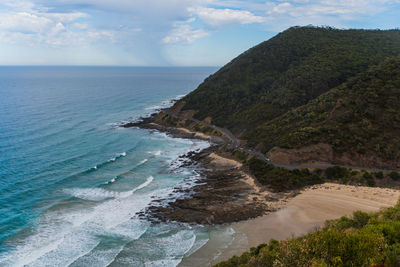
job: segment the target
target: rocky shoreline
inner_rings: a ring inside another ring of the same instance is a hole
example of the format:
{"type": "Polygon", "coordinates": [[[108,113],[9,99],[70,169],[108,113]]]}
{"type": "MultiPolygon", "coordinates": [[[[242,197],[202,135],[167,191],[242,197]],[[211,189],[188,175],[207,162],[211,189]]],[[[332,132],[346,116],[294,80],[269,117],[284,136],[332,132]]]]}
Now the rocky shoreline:
{"type": "Polygon", "coordinates": [[[125,124],[123,127],[137,127],[147,129],[152,129],[165,132],[179,138],[186,138],[205,139],[211,142],[212,146],[199,152],[190,152],[180,157],[186,159],[182,166],[196,166],[196,170],[201,176],[191,189],[174,188],[174,193],[182,193],[186,194],[184,198],[180,198],[170,201],[163,199],[157,199],[153,201],[147,209],[139,213],[140,216],[149,220],[154,223],[173,221],[178,222],[185,223],[209,225],[236,222],[261,216],[269,212],[277,210],[285,201],[288,196],[283,194],[262,193],[257,189],[253,183],[249,183],[246,179],[250,179],[248,175],[238,162],[220,157],[221,160],[216,160],[211,156],[217,154],[220,147],[226,143],[221,137],[209,136],[199,136],[196,132],[192,132],[188,130],[164,126],[154,123],[152,117],[141,120],[141,122],[125,124]]]}
{"type": "MultiPolygon", "coordinates": [[[[170,221],[174,221],[187,223],[210,224],[219,224],[238,221],[256,217],[264,214],[267,210],[265,204],[256,200],[252,201],[248,201],[248,196],[252,193],[252,189],[249,185],[242,181],[243,175],[240,170],[231,166],[215,166],[209,156],[211,152],[215,152],[216,147],[211,147],[189,157],[193,163],[198,163],[201,167],[198,171],[202,177],[192,189],[192,194],[185,198],[172,201],[165,206],[151,205],[145,212],[153,222],[159,221],[163,222],[170,221]]],[[[182,189],[175,189],[177,193],[182,189]]]]}

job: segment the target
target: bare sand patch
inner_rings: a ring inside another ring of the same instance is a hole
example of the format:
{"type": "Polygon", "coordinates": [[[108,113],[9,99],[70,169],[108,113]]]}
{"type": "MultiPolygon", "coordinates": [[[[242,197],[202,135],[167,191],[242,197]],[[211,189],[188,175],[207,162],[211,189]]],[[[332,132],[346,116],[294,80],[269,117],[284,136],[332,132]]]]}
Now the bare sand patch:
{"type": "Polygon", "coordinates": [[[205,133],[192,131],[188,129],[181,127],[183,128],[177,128],[178,130],[191,134],[195,135],[193,136],[200,139],[211,140],[212,140],[212,136],[204,134],[205,133]]]}
{"type": "Polygon", "coordinates": [[[253,247],[273,239],[281,240],[302,235],[317,229],[323,225],[326,220],[338,218],[345,215],[350,215],[357,210],[368,212],[376,211],[384,207],[392,206],[397,203],[400,196],[400,190],[384,188],[375,188],[359,186],[352,186],[329,183],[320,185],[312,186],[303,190],[299,195],[287,200],[286,206],[275,212],[253,219],[227,225],[215,231],[210,237],[209,242],[191,256],[185,259],[180,266],[209,266],[230,258],[234,255],[239,255],[253,247]],[[233,239],[227,244],[222,245],[220,240],[227,238],[229,232],[233,239]]]}
{"type": "Polygon", "coordinates": [[[230,159],[220,156],[213,152],[214,153],[210,153],[209,157],[212,159],[211,163],[222,167],[233,168],[241,168],[242,166],[242,164],[236,160],[230,159]]]}
{"type": "Polygon", "coordinates": [[[235,225],[234,229],[245,233],[248,240],[248,248],[258,245],[259,243],[266,242],[273,238],[278,240],[301,235],[311,231],[316,228],[322,226],[326,220],[338,218],[344,215],[350,215],[357,210],[368,212],[376,211],[383,207],[387,207],[396,204],[400,196],[400,190],[381,188],[375,188],[359,186],[352,186],[329,183],[310,187],[304,190],[297,196],[289,200],[286,207],[276,212],[235,225]]]}

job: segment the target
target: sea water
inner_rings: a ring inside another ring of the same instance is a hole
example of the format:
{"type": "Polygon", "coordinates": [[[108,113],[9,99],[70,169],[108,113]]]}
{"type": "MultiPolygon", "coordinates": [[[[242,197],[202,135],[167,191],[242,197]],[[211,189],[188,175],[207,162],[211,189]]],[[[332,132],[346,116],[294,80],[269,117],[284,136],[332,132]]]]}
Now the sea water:
{"type": "Polygon", "coordinates": [[[117,126],[124,122],[137,120],[171,104],[173,99],[179,98],[196,88],[201,81],[216,70],[216,68],[130,68],[108,67],[0,67],[0,266],[177,266],[183,257],[193,253],[208,241],[209,233],[200,227],[171,223],[152,225],[145,219],[138,217],[136,213],[144,210],[153,199],[185,197],[173,192],[174,187],[190,187],[199,176],[194,168],[180,168],[178,157],[190,151],[198,151],[210,145],[206,141],[174,138],[160,132],[134,128],[125,129],[117,126]]]}

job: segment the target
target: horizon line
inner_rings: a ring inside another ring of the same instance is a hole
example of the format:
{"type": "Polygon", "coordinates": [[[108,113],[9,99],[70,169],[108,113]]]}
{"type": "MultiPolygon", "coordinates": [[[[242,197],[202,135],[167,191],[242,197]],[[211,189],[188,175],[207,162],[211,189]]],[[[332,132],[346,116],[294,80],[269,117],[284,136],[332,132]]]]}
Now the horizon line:
{"type": "Polygon", "coordinates": [[[24,64],[18,65],[1,65],[0,63],[0,67],[125,67],[130,68],[128,67],[137,68],[156,68],[154,67],[161,68],[191,68],[195,67],[200,68],[202,67],[207,68],[214,67],[219,68],[223,66],[204,65],[182,66],[157,65],[152,66],[142,65],[50,65],[33,65],[35,64],[29,65],[30,64],[22,65],[24,64]]]}

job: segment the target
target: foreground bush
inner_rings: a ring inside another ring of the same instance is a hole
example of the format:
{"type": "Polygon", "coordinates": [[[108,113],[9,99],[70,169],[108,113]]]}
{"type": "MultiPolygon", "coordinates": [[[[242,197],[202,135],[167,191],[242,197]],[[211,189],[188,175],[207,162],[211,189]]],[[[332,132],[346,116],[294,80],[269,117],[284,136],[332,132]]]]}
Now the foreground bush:
{"type": "Polygon", "coordinates": [[[325,227],[317,231],[298,238],[281,241],[272,240],[269,244],[262,244],[241,255],[240,257],[235,256],[229,260],[216,265],[218,267],[249,266],[253,267],[260,266],[400,266],[400,201],[397,205],[380,212],[369,214],[359,211],[355,212],[351,218],[347,217],[343,217],[337,220],[327,221],[325,227]]]}

